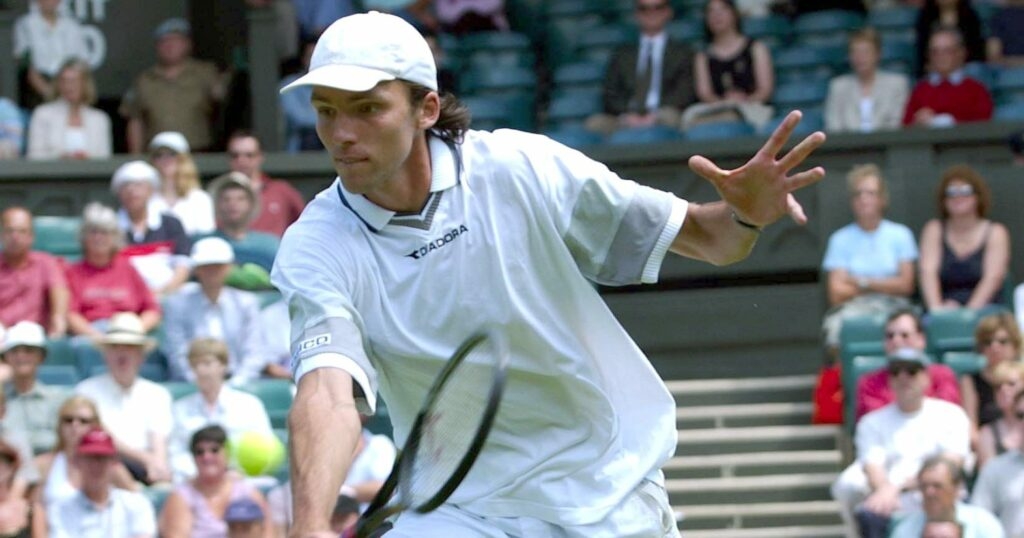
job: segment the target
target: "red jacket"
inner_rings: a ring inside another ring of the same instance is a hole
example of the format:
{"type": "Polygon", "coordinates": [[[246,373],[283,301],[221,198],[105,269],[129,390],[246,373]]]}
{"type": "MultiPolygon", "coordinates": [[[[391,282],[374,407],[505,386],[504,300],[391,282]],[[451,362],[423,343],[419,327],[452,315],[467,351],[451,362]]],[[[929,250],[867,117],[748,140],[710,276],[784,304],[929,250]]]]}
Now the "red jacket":
{"type": "Polygon", "coordinates": [[[958,123],[988,120],[992,118],[994,105],[991,96],[985,86],[970,77],[955,73],[952,77],[940,80],[935,75],[924,78],[915,86],[906,107],[903,122],[904,126],[912,124],[917,111],[923,108],[930,108],[937,114],[951,114],[958,123]]]}

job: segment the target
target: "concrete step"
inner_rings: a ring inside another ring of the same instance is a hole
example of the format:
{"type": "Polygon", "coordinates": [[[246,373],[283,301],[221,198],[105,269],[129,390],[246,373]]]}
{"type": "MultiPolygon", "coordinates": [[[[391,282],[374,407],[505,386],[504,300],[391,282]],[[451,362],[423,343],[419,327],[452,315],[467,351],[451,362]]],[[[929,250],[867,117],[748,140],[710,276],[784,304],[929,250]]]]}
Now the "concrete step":
{"type": "Polygon", "coordinates": [[[813,525],[817,526],[841,524],[838,504],[833,501],[810,501],[808,502],[793,502],[742,504],[700,505],[674,508],[676,512],[684,515],[680,527],[686,531],[695,530],[753,528],[792,525],[797,522],[803,525],[813,525]]]}
{"type": "Polygon", "coordinates": [[[713,454],[697,456],[679,456],[671,459],[662,467],[667,478],[708,478],[738,476],[758,476],[780,474],[841,472],[842,454],[839,450],[808,450],[806,451],[789,451],[722,454],[713,454]]]}
{"type": "Polygon", "coordinates": [[[667,381],[666,385],[680,407],[718,405],[747,404],[773,402],[810,402],[815,381],[815,375],[799,375],[752,378],[687,380],[677,380],[667,381]]]}
{"type": "Polygon", "coordinates": [[[814,408],[810,400],[793,402],[775,402],[748,404],[693,406],[677,408],[677,427],[681,429],[760,426],[779,425],[809,425],[814,408]]]}
{"type": "Polygon", "coordinates": [[[740,529],[736,528],[708,530],[694,530],[685,532],[685,538],[841,538],[845,536],[843,527],[839,525],[824,525],[820,526],[796,526],[740,529]]]}
{"type": "Polygon", "coordinates": [[[767,503],[818,501],[830,499],[829,487],[836,477],[837,473],[805,473],[782,475],[685,479],[666,479],[666,487],[670,501],[675,506],[693,507],[699,505],[767,503]]]}
{"type": "Polygon", "coordinates": [[[841,428],[833,425],[791,425],[789,426],[775,426],[732,428],[715,428],[682,430],[678,432],[678,442],[676,454],[680,456],[693,456],[715,454],[750,452],[764,452],[820,450],[832,450],[837,448],[841,433],[841,428]]]}

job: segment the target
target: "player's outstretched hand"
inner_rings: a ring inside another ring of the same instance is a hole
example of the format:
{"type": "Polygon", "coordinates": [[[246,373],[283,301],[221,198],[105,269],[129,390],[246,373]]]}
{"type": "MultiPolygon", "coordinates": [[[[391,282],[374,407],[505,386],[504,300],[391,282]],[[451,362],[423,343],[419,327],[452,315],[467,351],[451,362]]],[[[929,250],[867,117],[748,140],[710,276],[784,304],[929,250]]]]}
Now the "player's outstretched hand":
{"type": "Polygon", "coordinates": [[[803,162],[813,151],[825,142],[825,134],[819,131],[809,135],[782,157],[776,158],[803,116],[798,110],[789,113],[760,150],[744,165],[733,170],[723,170],[703,156],[692,156],[688,164],[694,172],[712,182],[722,199],[731,206],[739,218],[746,222],[765,227],[788,213],[798,224],[804,224],[807,220],[802,208],[791,193],[800,188],[818,181],[824,177],[825,171],[821,166],[790,175],[791,171],[803,162]]]}

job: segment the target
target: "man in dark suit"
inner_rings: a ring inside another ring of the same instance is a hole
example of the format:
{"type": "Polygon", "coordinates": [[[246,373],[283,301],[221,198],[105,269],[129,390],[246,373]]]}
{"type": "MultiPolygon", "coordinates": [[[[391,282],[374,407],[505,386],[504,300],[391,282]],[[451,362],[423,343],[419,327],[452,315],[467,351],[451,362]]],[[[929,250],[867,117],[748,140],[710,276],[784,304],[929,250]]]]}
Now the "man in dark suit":
{"type": "Polygon", "coordinates": [[[603,94],[604,112],[587,119],[588,129],[608,134],[618,129],[657,125],[678,127],[681,111],[695,100],[693,73],[693,53],[686,44],[670,40],[665,29],[675,14],[668,0],[636,0],[635,16],[641,35],[637,42],[619,47],[611,56],[604,83],[603,94]]]}

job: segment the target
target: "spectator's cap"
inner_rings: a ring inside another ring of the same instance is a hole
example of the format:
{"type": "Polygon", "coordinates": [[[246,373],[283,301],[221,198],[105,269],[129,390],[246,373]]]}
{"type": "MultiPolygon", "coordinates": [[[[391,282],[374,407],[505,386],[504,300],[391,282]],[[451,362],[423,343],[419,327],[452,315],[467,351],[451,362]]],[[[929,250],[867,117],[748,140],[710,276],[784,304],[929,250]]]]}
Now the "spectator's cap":
{"type": "Polygon", "coordinates": [[[232,246],[225,240],[219,237],[209,237],[198,240],[191,249],[190,259],[193,267],[216,264],[230,264],[234,262],[234,254],[232,246]]]}
{"type": "Polygon", "coordinates": [[[343,17],[332,24],[323,32],[314,49],[307,74],[281,89],[282,93],[300,86],[322,86],[356,92],[369,91],[381,82],[402,79],[438,91],[437,72],[433,55],[426,41],[416,29],[398,16],[372,11],[343,17]]]}
{"type": "Polygon", "coordinates": [[[190,147],[188,141],[182,133],[174,131],[165,131],[154,136],[149,145],[149,151],[154,152],[160,149],[168,149],[177,154],[185,154],[190,153],[190,147]]]}
{"type": "Polygon", "coordinates": [[[1011,134],[1009,138],[1009,145],[1013,154],[1020,156],[1024,156],[1024,130],[1020,131],[1017,131],[1011,134]]]}
{"type": "Polygon", "coordinates": [[[4,337],[2,327],[0,327],[0,342],[2,342],[2,347],[0,347],[0,355],[6,354],[9,351],[18,346],[27,346],[42,349],[45,353],[46,345],[46,336],[43,327],[34,322],[28,321],[21,321],[10,327],[6,332],[6,337],[4,337]]]}
{"type": "Polygon", "coordinates": [[[178,17],[167,19],[161,22],[154,31],[154,39],[158,40],[172,33],[177,33],[186,36],[191,36],[191,25],[186,19],[178,17]]]}
{"type": "Polygon", "coordinates": [[[116,196],[120,188],[129,183],[136,182],[144,182],[148,183],[155,189],[159,187],[160,178],[159,173],[155,168],[146,162],[141,160],[135,160],[124,164],[117,168],[112,176],[111,185],[111,191],[116,196]]]}
{"type": "Polygon", "coordinates": [[[913,348],[905,347],[896,350],[887,356],[888,364],[899,363],[914,363],[925,367],[931,364],[931,359],[921,350],[913,348]]]}
{"type": "Polygon", "coordinates": [[[93,428],[83,434],[76,448],[76,454],[82,455],[105,456],[117,456],[117,451],[113,439],[110,434],[101,428],[93,428]]]}
{"type": "Polygon", "coordinates": [[[230,503],[227,508],[224,515],[224,521],[228,523],[237,523],[258,522],[264,520],[264,515],[262,509],[256,502],[249,498],[241,498],[230,503]]]}
{"type": "Polygon", "coordinates": [[[155,340],[147,336],[139,316],[131,312],[122,312],[114,314],[110,319],[107,329],[103,336],[97,338],[97,345],[127,345],[140,346],[149,350],[155,346],[155,340]]]}
{"type": "Polygon", "coordinates": [[[249,177],[240,172],[232,171],[217,177],[209,184],[208,191],[216,206],[218,200],[221,192],[224,188],[231,187],[240,187],[246,192],[251,202],[250,214],[248,215],[247,222],[251,223],[259,213],[260,207],[260,199],[249,177]]]}

